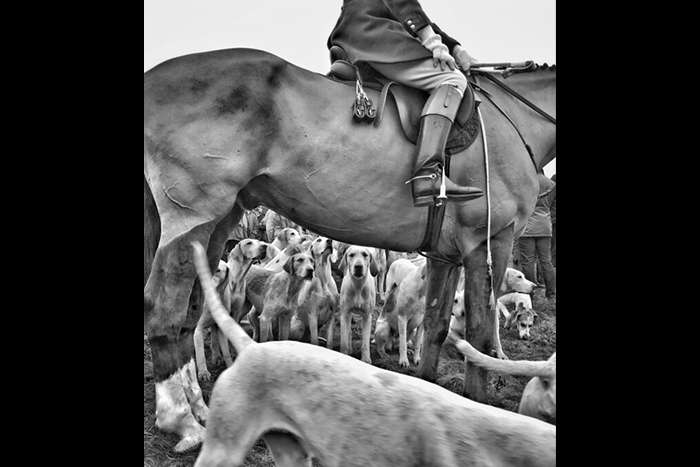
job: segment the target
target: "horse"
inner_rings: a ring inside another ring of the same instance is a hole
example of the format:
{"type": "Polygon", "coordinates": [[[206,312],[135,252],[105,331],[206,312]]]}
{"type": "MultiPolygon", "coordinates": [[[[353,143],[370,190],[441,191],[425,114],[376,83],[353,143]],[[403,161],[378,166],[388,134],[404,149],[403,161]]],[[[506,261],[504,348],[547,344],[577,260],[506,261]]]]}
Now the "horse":
{"type": "MultiPolygon", "coordinates": [[[[200,444],[204,434],[202,424],[208,415],[194,371],[192,335],[201,312],[203,296],[196,276],[190,243],[197,240],[206,247],[210,269],[217,264],[228,235],[245,210],[264,205],[316,233],[343,242],[398,251],[414,251],[422,244],[429,209],[413,207],[410,185],[403,183],[411,177],[416,147],[403,136],[395,102],[388,98],[380,126],[353,123],[351,107],[355,97],[355,88],[299,67],[269,53],[252,49],[228,49],[177,57],[150,69],[144,76],[144,270],[149,272],[144,288],[144,329],[151,344],[156,392],[156,425],[163,430],[181,435],[175,451],[183,451],[200,444]]],[[[489,101],[480,104],[489,156],[490,231],[487,227],[487,196],[461,203],[446,203],[442,233],[428,260],[428,270],[423,355],[416,376],[434,382],[440,350],[447,333],[460,265],[466,269],[465,303],[467,318],[466,339],[478,350],[505,358],[501,349],[493,349],[498,341],[494,310],[488,306],[491,289],[487,259],[487,231],[491,232],[492,276],[494,291],[500,288],[515,234],[522,231],[535,205],[538,192],[536,169],[553,160],[556,143],[556,127],[485,79],[478,83],[511,118],[533,150],[533,161],[513,127],[489,101]]],[[[508,85],[549,113],[555,113],[556,69],[541,66],[535,71],[515,74],[507,79],[508,85]]],[[[457,183],[487,189],[483,140],[478,138],[469,148],[452,156],[450,177],[457,183]]],[[[467,362],[463,395],[484,402],[487,372],[467,362]]],[[[366,88],[368,96],[376,103],[380,93],[366,88]]]]}

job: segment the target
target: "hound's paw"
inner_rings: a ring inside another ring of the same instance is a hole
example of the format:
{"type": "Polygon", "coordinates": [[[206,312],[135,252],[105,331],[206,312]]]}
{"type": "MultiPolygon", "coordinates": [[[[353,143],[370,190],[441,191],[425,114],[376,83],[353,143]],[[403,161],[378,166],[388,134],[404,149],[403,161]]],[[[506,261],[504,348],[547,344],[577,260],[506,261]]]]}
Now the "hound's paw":
{"type": "Polygon", "coordinates": [[[371,358],[368,356],[363,356],[362,358],[361,356],[361,361],[362,361],[368,364],[372,364],[371,358]]]}
{"type": "Polygon", "coordinates": [[[415,354],[413,359],[414,365],[418,366],[419,365],[421,360],[420,355],[421,354],[415,354]]]}
{"type": "Polygon", "coordinates": [[[408,368],[410,365],[407,358],[401,359],[400,357],[398,364],[399,362],[399,366],[403,368],[408,368]]]}
{"type": "Polygon", "coordinates": [[[198,372],[198,379],[203,382],[209,382],[211,379],[211,375],[209,371],[207,370],[201,370],[199,371],[198,372]]]}

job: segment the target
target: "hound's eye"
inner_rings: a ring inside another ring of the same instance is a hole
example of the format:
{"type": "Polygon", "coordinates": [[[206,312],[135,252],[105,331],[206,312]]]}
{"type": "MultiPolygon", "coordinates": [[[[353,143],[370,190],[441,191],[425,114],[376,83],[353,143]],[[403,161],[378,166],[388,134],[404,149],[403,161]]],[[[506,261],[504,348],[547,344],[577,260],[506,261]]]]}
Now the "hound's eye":
{"type": "Polygon", "coordinates": [[[301,262],[304,260],[302,258],[298,258],[297,257],[296,262],[301,262]]]}
{"type": "Polygon", "coordinates": [[[458,299],[456,299],[455,298],[454,303],[458,303],[458,299]]]}
{"type": "Polygon", "coordinates": [[[367,253],[363,252],[362,255],[363,257],[367,257],[367,253]]]}
{"type": "Polygon", "coordinates": [[[349,255],[351,258],[355,256],[355,254],[353,253],[349,255]]]}
{"type": "Polygon", "coordinates": [[[248,245],[252,244],[252,241],[248,241],[247,243],[246,241],[246,245],[248,245]]]}

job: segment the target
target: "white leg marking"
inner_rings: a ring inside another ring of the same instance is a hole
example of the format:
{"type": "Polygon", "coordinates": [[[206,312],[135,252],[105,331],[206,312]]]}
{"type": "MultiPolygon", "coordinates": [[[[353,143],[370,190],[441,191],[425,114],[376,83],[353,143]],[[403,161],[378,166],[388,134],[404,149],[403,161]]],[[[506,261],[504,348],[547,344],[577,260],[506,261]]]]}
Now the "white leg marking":
{"type": "Polygon", "coordinates": [[[156,426],[163,431],[177,433],[182,438],[174,448],[176,452],[183,452],[198,446],[204,440],[205,429],[194,418],[183,387],[182,370],[179,370],[167,379],[155,384],[156,394],[156,426]]]}

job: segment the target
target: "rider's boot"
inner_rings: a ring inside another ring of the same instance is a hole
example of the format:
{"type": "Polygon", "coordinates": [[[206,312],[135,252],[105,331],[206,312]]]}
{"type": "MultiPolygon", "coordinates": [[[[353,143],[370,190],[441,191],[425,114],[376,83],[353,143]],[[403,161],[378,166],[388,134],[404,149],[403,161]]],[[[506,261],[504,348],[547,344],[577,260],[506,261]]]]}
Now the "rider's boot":
{"type": "MultiPolygon", "coordinates": [[[[443,85],[438,87],[431,93],[423,109],[421,117],[421,125],[417,143],[418,151],[413,177],[405,183],[412,182],[412,190],[415,207],[433,204],[433,199],[440,195],[442,177],[447,139],[462,99],[460,92],[453,85],[443,85]]],[[[446,201],[463,202],[483,196],[483,192],[480,188],[458,185],[445,177],[445,191],[446,201]]]]}

